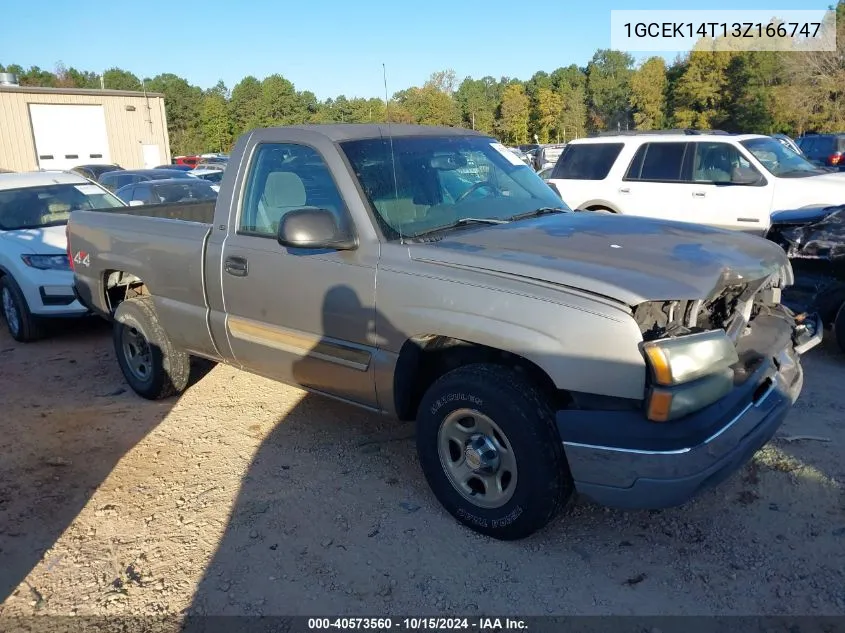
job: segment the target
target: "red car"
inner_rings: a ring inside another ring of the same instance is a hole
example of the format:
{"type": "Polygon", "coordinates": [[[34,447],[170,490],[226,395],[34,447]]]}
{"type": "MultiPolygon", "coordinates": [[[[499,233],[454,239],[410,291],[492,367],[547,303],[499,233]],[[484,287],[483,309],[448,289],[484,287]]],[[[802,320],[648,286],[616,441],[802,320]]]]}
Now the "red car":
{"type": "Polygon", "coordinates": [[[194,168],[200,160],[199,156],[194,155],[192,156],[177,156],[174,160],[174,164],[179,165],[186,165],[194,168]]]}

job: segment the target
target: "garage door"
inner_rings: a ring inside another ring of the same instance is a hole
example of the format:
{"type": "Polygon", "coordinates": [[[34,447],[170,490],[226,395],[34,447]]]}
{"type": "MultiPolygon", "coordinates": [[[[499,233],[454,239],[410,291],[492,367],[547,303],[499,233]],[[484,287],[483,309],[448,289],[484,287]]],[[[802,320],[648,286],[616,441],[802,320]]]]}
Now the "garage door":
{"type": "Polygon", "coordinates": [[[31,122],[33,131],[38,165],[40,169],[69,169],[78,165],[111,163],[103,105],[73,105],[29,104],[31,122]]]}

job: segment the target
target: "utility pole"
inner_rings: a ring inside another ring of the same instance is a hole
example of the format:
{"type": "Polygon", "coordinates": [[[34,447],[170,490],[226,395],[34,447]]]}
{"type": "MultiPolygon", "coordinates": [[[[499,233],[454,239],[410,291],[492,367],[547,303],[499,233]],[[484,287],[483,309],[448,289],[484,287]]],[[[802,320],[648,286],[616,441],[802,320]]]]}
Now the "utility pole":
{"type": "Polygon", "coordinates": [[[475,130],[475,114],[473,110],[472,115],[472,129],[475,130]]]}

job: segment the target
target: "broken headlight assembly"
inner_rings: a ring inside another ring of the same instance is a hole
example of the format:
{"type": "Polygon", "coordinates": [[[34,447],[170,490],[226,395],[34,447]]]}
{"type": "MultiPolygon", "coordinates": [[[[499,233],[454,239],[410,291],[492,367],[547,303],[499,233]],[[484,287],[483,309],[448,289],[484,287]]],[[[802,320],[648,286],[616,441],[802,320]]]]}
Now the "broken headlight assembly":
{"type": "Polygon", "coordinates": [[[651,385],[647,400],[647,417],[656,422],[664,422],[678,419],[714,403],[732,390],[734,373],[732,368],[739,360],[734,344],[724,330],[714,330],[679,337],[643,342],[642,349],[651,373],[651,385]]]}

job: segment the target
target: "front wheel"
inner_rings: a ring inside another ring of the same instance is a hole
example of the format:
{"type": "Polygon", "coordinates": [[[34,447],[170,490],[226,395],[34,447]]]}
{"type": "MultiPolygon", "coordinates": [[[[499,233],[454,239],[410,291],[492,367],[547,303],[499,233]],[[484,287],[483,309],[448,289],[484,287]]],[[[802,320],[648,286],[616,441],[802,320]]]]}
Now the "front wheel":
{"type": "Polygon", "coordinates": [[[417,419],[417,449],[424,474],[437,499],[458,521],[478,532],[503,540],[522,539],[543,527],[554,517],[572,495],[573,484],[551,409],[542,393],[518,371],[494,365],[478,364],[458,368],[446,374],[434,383],[423,397],[417,419]]]}
{"type": "Polygon", "coordinates": [[[40,325],[37,319],[30,311],[23,292],[11,276],[7,275],[0,278],[0,302],[8,330],[13,339],[20,342],[31,342],[41,337],[42,333],[40,325]]]}
{"type": "Polygon", "coordinates": [[[188,386],[190,371],[190,358],[188,354],[175,348],[159,322],[151,296],[142,296],[123,301],[114,313],[113,342],[117,359],[126,380],[138,395],[151,400],[155,400],[181,393],[188,386]]]}

